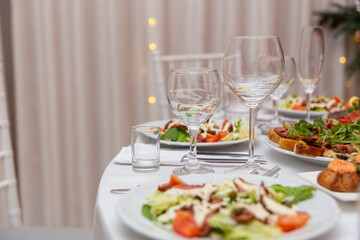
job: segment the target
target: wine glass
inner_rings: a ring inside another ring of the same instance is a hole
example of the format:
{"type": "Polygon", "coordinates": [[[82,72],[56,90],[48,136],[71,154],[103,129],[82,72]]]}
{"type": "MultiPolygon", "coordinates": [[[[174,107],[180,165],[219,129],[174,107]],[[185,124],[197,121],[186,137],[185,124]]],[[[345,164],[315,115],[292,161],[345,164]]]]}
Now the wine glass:
{"type": "Polygon", "coordinates": [[[296,67],[295,63],[294,58],[289,56],[285,56],[285,70],[283,79],[281,83],[277,89],[270,95],[270,97],[272,101],[273,108],[273,112],[272,121],[268,122],[258,126],[263,132],[267,132],[270,128],[279,126],[282,124],[281,119],[279,116],[278,111],[279,100],[287,93],[289,89],[292,85],[296,77],[296,67]]]}
{"type": "Polygon", "coordinates": [[[264,171],[255,161],[254,152],[254,141],[255,111],[259,104],[267,97],[274,92],[276,88],[280,85],[284,75],[284,57],[282,48],[279,37],[273,36],[239,36],[237,37],[231,37],[228,44],[227,49],[224,55],[222,72],[224,79],[228,85],[236,95],[245,101],[250,110],[249,119],[249,156],[247,162],[238,168],[233,169],[227,172],[248,172],[255,169],[259,172],[264,171]]]}
{"type": "Polygon", "coordinates": [[[217,71],[213,69],[197,67],[192,67],[190,68],[186,68],[172,69],[168,80],[167,93],[167,97],[170,108],[187,127],[190,135],[190,151],[188,155],[189,159],[184,167],[180,168],[174,169],[174,174],[178,175],[182,175],[194,173],[211,173],[215,170],[201,165],[197,160],[196,147],[197,137],[200,126],[214,114],[220,102],[221,96],[221,88],[220,79],[217,71]]]}
{"type": "Polygon", "coordinates": [[[318,26],[307,26],[302,28],[299,42],[298,47],[298,76],[306,94],[306,121],[310,122],[310,107],[312,94],[317,84],[320,79],[323,65],[324,57],[324,32],[322,27],[318,26]]]}

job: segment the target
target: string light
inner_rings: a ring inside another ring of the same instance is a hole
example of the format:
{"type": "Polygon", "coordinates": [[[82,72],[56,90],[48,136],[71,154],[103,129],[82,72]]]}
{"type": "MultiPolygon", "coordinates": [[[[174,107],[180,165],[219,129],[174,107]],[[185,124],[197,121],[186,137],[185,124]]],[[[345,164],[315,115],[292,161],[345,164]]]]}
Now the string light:
{"type": "Polygon", "coordinates": [[[345,80],[345,86],[346,88],[350,88],[352,84],[351,85],[351,81],[347,80],[346,82],[345,80]]]}
{"type": "Polygon", "coordinates": [[[148,47],[149,47],[150,50],[155,50],[157,46],[156,45],[155,43],[150,43],[148,47]]]}
{"type": "Polygon", "coordinates": [[[148,99],[148,101],[150,104],[154,104],[156,102],[156,98],[152,96],[151,95],[148,99]]]}
{"type": "Polygon", "coordinates": [[[342,64],[345,64],[347,59],[345,59],[347,58],[343,56],[339,58],[339,62],[342,64]]]}
{"type": "Polygon", "coordinates": [[[148,20],[148,24],[151,26],[155,26],[156,24],[156,20],[153,18],[149,18],[148,20]]]}

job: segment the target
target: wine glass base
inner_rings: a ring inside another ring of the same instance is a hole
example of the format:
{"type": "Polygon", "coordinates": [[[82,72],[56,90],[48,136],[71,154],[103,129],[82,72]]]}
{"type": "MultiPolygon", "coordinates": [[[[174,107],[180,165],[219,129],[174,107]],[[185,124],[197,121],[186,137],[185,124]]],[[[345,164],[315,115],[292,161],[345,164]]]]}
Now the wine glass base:
{"type": "MultiPolygon", "coordinates": [[[[261,166],[255,165],[256,166],[251,166],[247,164],[244,164],[238,167],[223,171],[225,172],[223,173],[230,174],[244,174],[259,175],[263,175],[271,169],[272,168],[266,168],[261,166]]],[[[277,173],[276,173],[273,175],[269,177],[277,178],[280,175],[277,173]]]]}
{"type": "Polygon", "coordinates": [[[201,174],[214,173],[215,171],[213,169],[200,165],[198,168],[192,169],[187,168],[186,166],[181,168],[175,168],[173,171],[174,174],[178,176],[184,175],[195,174],[201,174]]]}

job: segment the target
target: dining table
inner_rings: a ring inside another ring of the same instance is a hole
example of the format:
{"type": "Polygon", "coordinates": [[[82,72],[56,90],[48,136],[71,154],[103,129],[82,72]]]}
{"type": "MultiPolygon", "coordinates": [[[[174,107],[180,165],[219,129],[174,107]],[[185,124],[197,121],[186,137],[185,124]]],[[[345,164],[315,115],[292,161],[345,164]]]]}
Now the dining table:
{"type": "MultiPolygon", "coordinates": [[[[117,194],[109,192],[111,189],[128,188],[133,188],[139,185],[144,184],[162,177],[169,177],[175,167],[173,166],[161,166],[158,171],[151,173],[144,173],[134,172],[131,165],[125,165],[119,164],[117,160],[123,152],[120,148],[118,153],[105,169],[98,187],[93,224],[93,239],[98,240],[133,239],[135,240],[150,239],[145,236],[138,233],[124,224],[116,211],[116,206],[127,194],[117,194]]],[[[268,136],[259,134],[255,137],[255,153],[263,155],[267,161],[267,166],[271,167],[277,165],[281,167],[278,178],[309,185],[311,185],[297,174],[300,172],[319,171],[325,168],[325,166],[319,166],[294,156],[290,156],[273,150],[264,143],[268,136]]],[[[359,228],[360,224],[359,219],[359,207],[357,201],[346,202],[335,199],[341,211],[341,212],[336,224],[328,231],[313,239],[329,240],[336,239],[360,239],[359,228]]],[[[206,150],[215,151],[247,151],[249,142],[245,142],[236,144],[231,144],[223,146],[213,147],[206,150]]],[[[186,153],[187,148],[178,148],[161,145],[160,151],[172,150],[178,153],[186,153]]],[[[213,167],[216,173],[222,173],[231,167],[213,167]]],[[[160,157],[160,162],[170,160],[160,157]]],[[[172,158],[172,162],[180,161],[180,159],[172,158]]],[[[121,149],[129,149],[129,146],[125,146],[121,149]]],[[[129,163],[131,160],[129,155],[127,155],[129,163]]],[[[125,201],[120,204],[127,204],[125,201]]]]}

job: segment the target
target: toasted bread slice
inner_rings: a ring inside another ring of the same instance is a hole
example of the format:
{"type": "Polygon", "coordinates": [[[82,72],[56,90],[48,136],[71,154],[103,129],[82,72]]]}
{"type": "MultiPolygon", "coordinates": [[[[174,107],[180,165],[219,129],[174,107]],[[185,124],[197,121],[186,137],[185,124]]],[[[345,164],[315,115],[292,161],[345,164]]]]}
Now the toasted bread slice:
{"type": "Polygon", "coordinates": [[[279,148],[286,149],[284,150],[292,151],[293,153],[295,145],[296,144],[299,142],[297,140],[286,138],[281,138],[279,142],[279,148]]]}
{"type": "Polygon", "coordinates": [[[310,146],[303,142],[297,142],[299,143],[295,144],[294,151],[295,153],[308,156],[323,156],[325,149],[323,148],[312,146],[310,146]]]}
{"type": "Polygon", "coordinates": [[[269,133],[268,135],[270,140],[278,144],[279,144],[279,142],[282,137],[277,134],[272,128],[271,130],[270,128],[269,133]]]}

